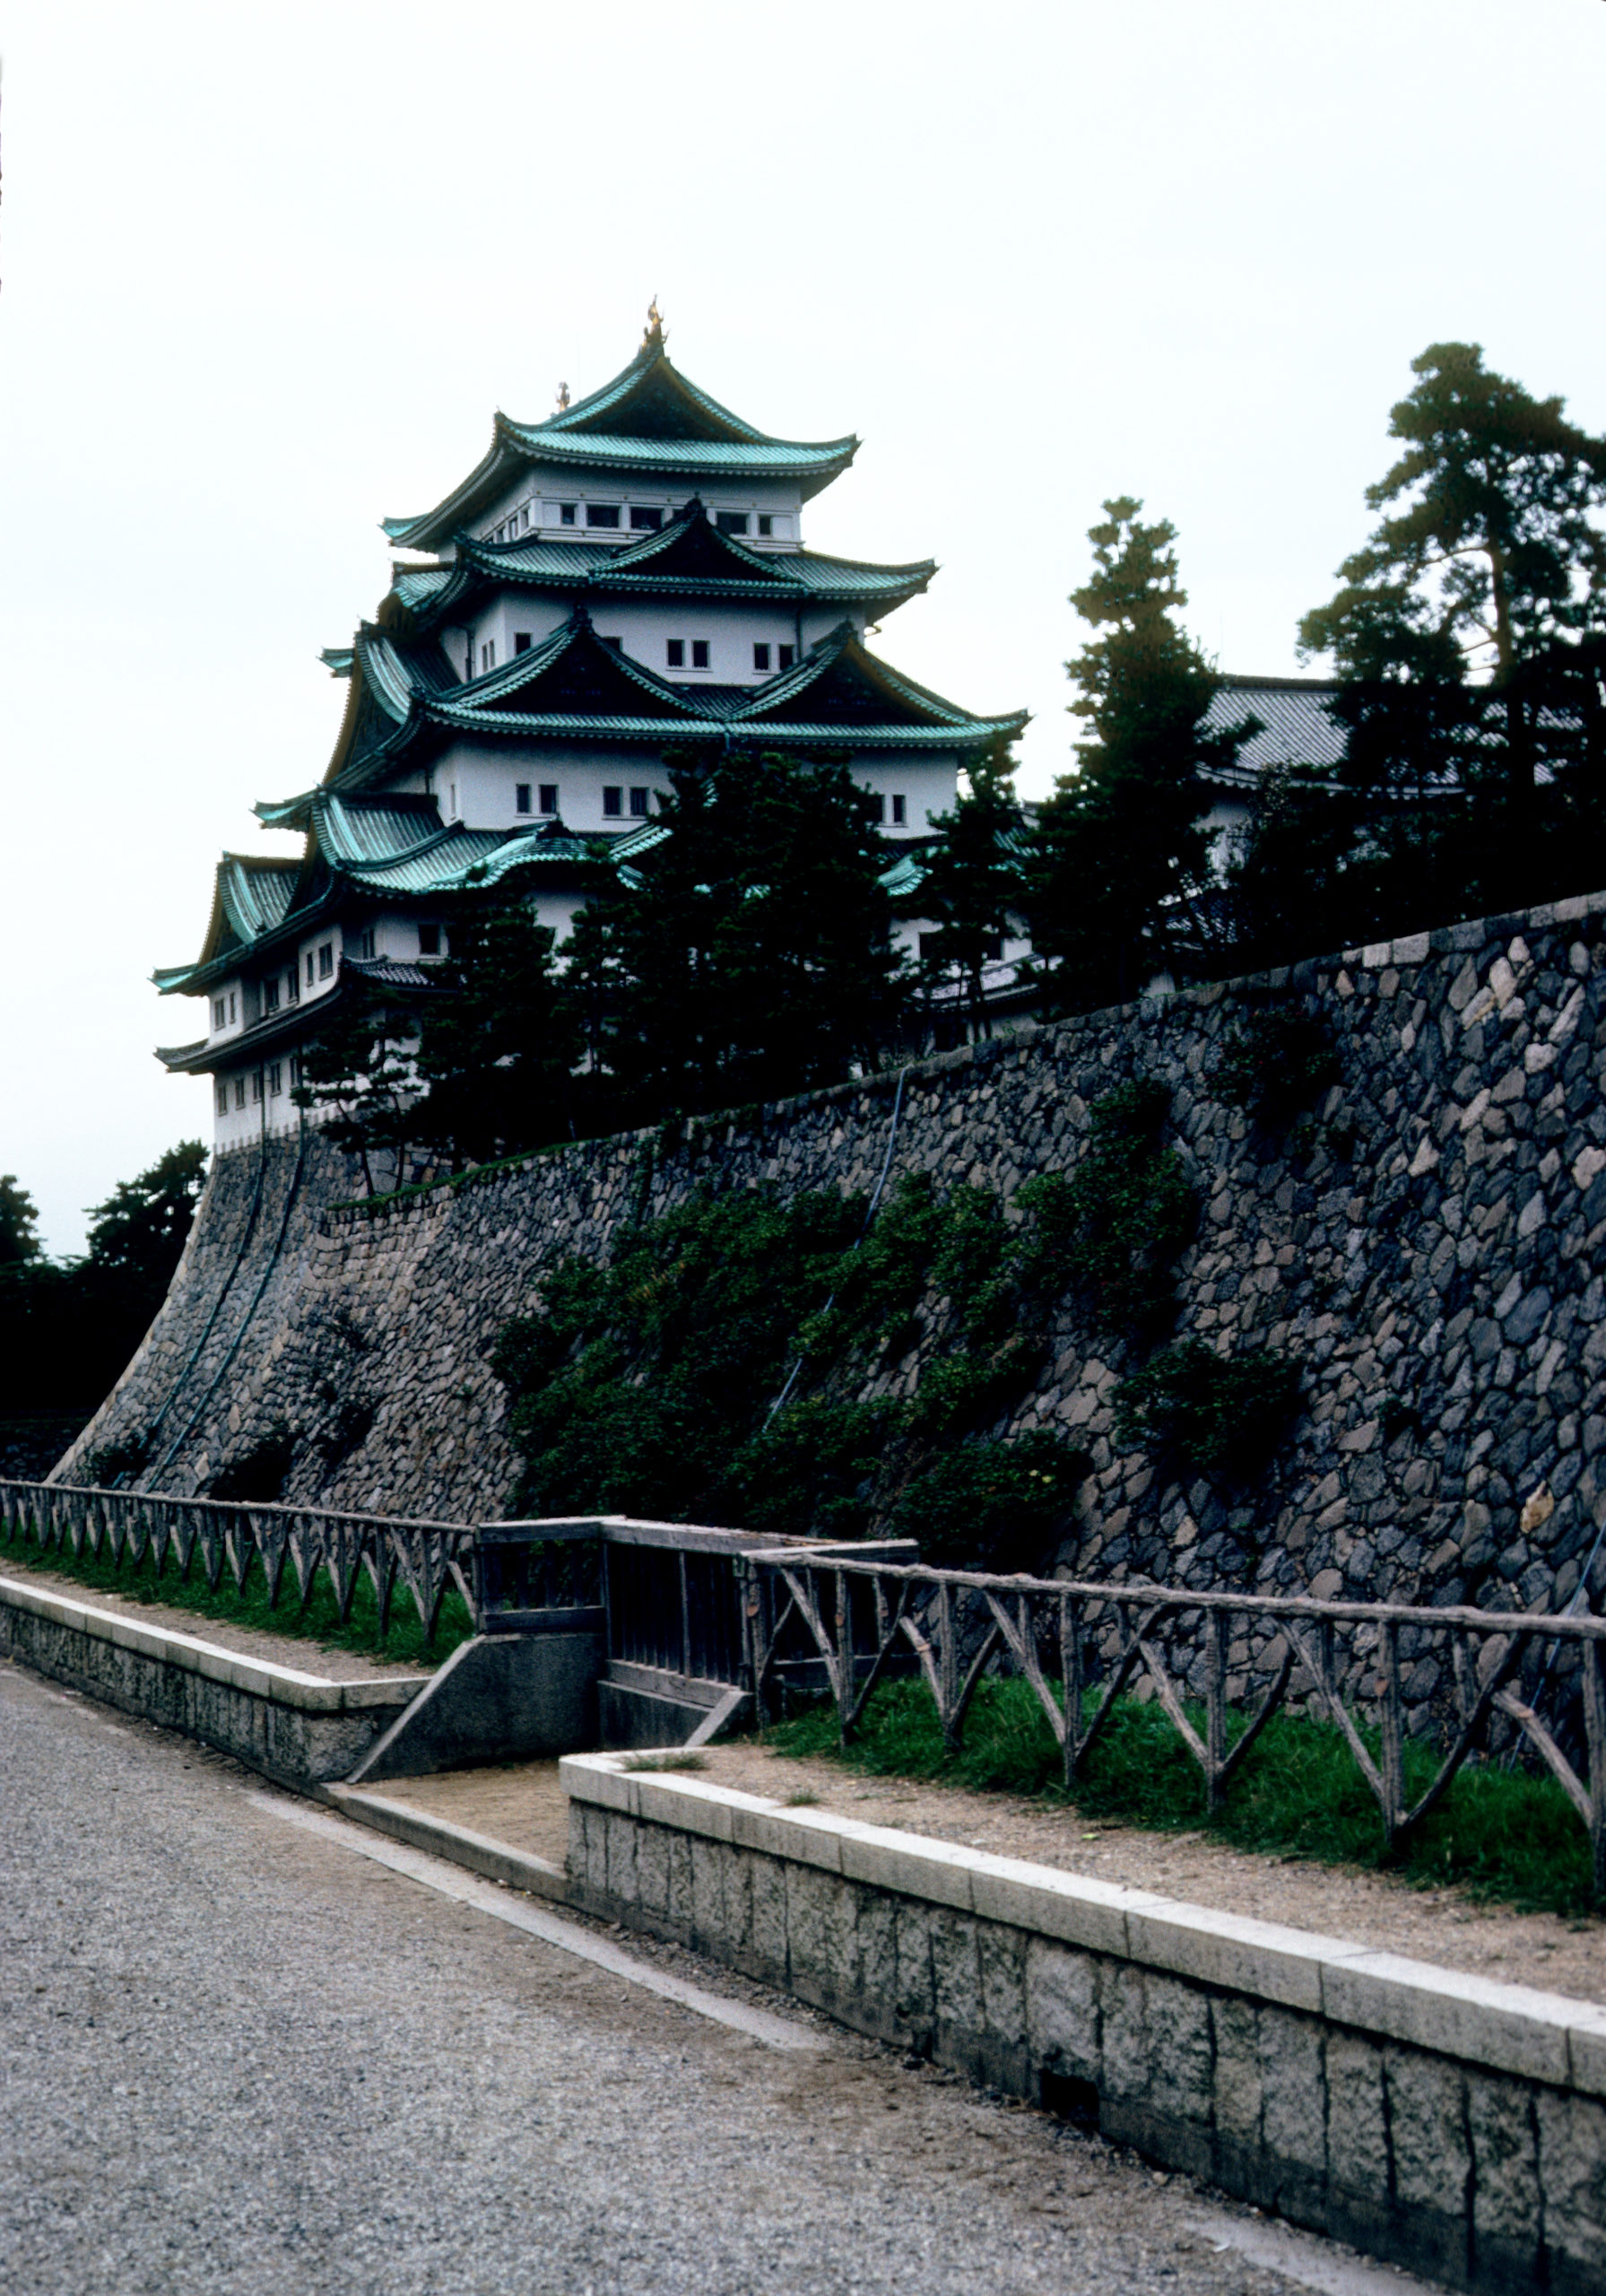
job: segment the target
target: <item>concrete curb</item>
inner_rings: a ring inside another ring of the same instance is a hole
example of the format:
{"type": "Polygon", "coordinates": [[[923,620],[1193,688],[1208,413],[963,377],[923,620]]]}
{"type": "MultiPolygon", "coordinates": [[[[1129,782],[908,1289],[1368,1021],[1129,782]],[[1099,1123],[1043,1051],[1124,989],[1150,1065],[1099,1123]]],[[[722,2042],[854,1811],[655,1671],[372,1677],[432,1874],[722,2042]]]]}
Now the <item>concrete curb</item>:
{"type": "Polygon", "coordinates": [[[175,1631],[141,1624],[124,1614],[101,1609],[0,1577],[0,1606],[19,1611],[138,1656],[282,1706],[313,1714],[344,1714],[409,1703],[433,1678],[429,1674],[399,1674],[351,1682],[334,1682],[268,1661],[257,1660],[175,1631]]]}
{"type": "Polygon", "coordinates": [[[357,1787],[330,1782],[315,1789],[318,1798],[347,1817],[420,1851],[426,1852],[509,1887],[562,1904],[572,1898],[566,1871],[534,1854],[521,1851],[389,1796],[357,1787]]]}
{"type": "Polygon", "coordinates": [[[1460,1972],[1333,1938],[1227,1913],[813,1810],[797,1810],[673,1773],[629,1771],[617,1756],[595,1754],[564,1757],[559,1775],[569,1799],[812,1868],[864,1885],[1020,1929],[1486,2068],[1593,2096],[1606,2096],[1606,2007],[1460,1972]]]}

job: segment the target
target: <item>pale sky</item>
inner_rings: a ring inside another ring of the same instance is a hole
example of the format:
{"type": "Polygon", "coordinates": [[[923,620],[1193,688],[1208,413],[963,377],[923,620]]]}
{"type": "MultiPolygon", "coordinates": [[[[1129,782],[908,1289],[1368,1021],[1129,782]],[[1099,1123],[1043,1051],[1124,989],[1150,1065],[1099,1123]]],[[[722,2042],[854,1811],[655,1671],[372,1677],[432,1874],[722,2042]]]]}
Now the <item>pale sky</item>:
{"type": "Polygon", "coordinates": [[[805,516],[812,545],[878,559],[937,558],[933,590],[889,619],[879,646],[895,664],[975,709],[1031,709],[1022,787],[1037,795],[1068,762],[1069,606],[1101,500],[1124,491],[1177,524],[1194,633],[1229,670],[1291,671],[1296,623],[1367,527],[1362,489],[1387,463],[1386,413],[1428,343],[1479,339],[1494,364],[1602,430],[1606,12],[1600,0],[825,0],[787,8],[703,0],[438,7],[407,0],[21,1],[0,16],[4,174],[0,227],[0,726],[6,789],[0,836],[0,1162],[39,1198],[50,1249],[81,1248],[84,1210],[183,1135],[211,1135],[206,1083],[167,1078],[151,1051],[203,1032],[200,1004],[155,997],[147,975],[198,952],[217,853],[269,847],[248,806],[309,787],[327,764],[343,696],[316,659],[375,607],[387,583],[380,517],[428,508],[482,456],[494,408],[534,420],[626,364],[655,292],[683,370],[759,426],[789,437],[862,436],[859,461],[805,516]]]}

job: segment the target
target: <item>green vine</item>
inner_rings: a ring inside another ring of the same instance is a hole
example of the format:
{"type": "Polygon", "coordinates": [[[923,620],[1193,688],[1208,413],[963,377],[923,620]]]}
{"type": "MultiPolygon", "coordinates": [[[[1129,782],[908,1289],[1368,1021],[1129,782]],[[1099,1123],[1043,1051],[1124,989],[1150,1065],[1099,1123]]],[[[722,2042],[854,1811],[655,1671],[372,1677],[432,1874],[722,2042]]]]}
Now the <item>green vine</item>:
{"type": "Polygon", "coordinates": [[[1115,1392],[1115,1433],[1116,1443],[1130,1448],[1145,1448],[1237,1480],[1246,1480],[1266,1466],[1298,1404],[1301,1379],[1298,1366],[1270,1350],[1248,1351],[1236,1357],[1220,1356],[1201,1340],[1189,1337],[1162,1351],[1134,1374],[1119,1383],[1115,1392]]]}
{"type": "Polygon", "coordinates": [[[1211,1074],[1211,1090],[1218,1100],[1239,1109],[1267,1129],[1283,1129],[1340,1077],[1338,1060],[1328,1030],[1320,1017],[1297,1005],[1282,1004],[1251,1012],[1221,1048],[1211,1074]]]}

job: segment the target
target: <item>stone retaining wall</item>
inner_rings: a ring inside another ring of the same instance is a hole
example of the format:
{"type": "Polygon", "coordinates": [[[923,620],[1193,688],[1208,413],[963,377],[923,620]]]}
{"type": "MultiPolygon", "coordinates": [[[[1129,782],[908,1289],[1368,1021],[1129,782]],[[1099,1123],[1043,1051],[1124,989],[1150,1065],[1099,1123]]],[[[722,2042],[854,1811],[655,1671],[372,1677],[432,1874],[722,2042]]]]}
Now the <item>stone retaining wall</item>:
{"type": "MultiPolygon", "coordinates": [[[[1545,1609],[1572,1596],[1606,1512],[1606,894],[1350,952],[1283,973],[1081,1018],[909,1069],[892,1166],[1011,1190],[1033,1173],[1074,1165],[1088,1139],[1089,1104],[1126,1077],[1152,1074],[1171,1087],[1173,1129],[1202,1200],[1201,1232],[1179,1264],[1177,1332],[1235,1348],[1268,1345],[1298,1360],[1306,1405],[1274,1469],[1251,1490],[1228,1489],[1114,1447],[1110,1393],[1131,1359],[1068,1305],[1040,1382],[1001,1431],[1058,1425],[1088,1448],[1094,1464],[1065,1559],[1081,1572],[1338,1595],[1545,1609]],[[1211,1066],[1249,1007],[1291,996],[1328,1023],[1342,1075],[1300,1133],[1265,1133],[1211,1094],[1211,1066]]],[[[147,1486],[191,1491],[282,1423],[296,1445],[286,1499],[459,1519],[500,1512],[516,1471],[487,1355],[501,1321],[537,1300],[543,1269],[565,1251],[604,1252],[620,1222],[713,1184],[869,1189],[887,1148],[895,1080],[886,1077],[696,1127],[672,1144],[645,1135],[567,1147],[508,1169],[352,1210],[356,1169],[317,1138],[221,1157],[173,1291],[139,1357],[57,1473],[83,1474],[99,1447],[159,1429],[147,1486]]],[[[919,1370],[916,1354],[888,1376],[906,1389],[919,1370]]]]}
{"type": "Polygon", "coordinates": [[[987,2084],[1048,2104],[1095,2106],[1104,2131],[1158,2161],[1356,2246],[1471,2289],[1584,2296],[1606,2283],[1606,2010],[1080,1877],[733,1792],[674,1772],[629,1771],[625,1757],[580,1756],[560,1766],[570,1808],[570,1899],[602,1916],[680,1942],[818,2005],[853,2028],[914,2049],[987,2084]]]}
{"type": "Polygon", "coordinates": [[[284,1784],[297,1787],[346,1778],[430,1680],[430,1675],[378,1677],[360,1682],[330,1682],[248,1657],[14,1580],[0,1578],[0,1654],[125,1711],[209,1744],[284,1784]]]}

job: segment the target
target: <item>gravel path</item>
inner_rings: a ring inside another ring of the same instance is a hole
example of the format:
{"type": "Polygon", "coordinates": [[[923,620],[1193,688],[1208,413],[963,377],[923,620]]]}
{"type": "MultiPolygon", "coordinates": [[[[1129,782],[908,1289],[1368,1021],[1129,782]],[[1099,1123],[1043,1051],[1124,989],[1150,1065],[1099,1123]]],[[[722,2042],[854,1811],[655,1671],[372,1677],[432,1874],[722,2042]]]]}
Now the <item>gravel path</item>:
{"type": "MultiPolygon", "coordinates": [[[[1267,2296],[1293,2283],[1222,2242],[1272,2240],[1267,2229],[1037,2113],[997,2103],[829,2028],[823,2052],[789,2056],[697,2015],[275,1816],[256,1780],[196,1746],[126,1721],[0,1665],[0,1786],[6,1817],[0,2031],[6,2098],[0,2148],[0,2283],[36,2296],[346,2296],[563,2292],[563,2296],[751,2296],[752,2292],[1046,2290],[1061,2296],[1267,2296]]],[[[1299,2284],[1357,2292],[1406,2284],[1309,2241],[1299,2284]]]]}
{"type": "Polygon", "coordinates": [[[785,1802],[803,1795],[846,1816],[1026,1859],[1220,1909],[1344,1938],[1455,1969],[1592,2001],[1606,2001],[1606,1925],[1596,1919],[1575,1925],[1546,1914],[1523,1915],[1475,1902],[1454,1889],[1420,1890],[1393,1877],[1353,1868],[1240,1852],[1203,1834],[1164,1834],[1081,1819],[1075,1811],[1017,1796],[865,1775],[825,1760],[800,1760],[741,1740],[707,1750],[711,1780],[785,1802]]]}
{"type": "MultiPolygon", "coordinates": [[[[178,1632],[221,1648],[326,1680],[351,1682],[398,1674],[415,1675],[434,1671],[430,1662],[400,1664],[320,1643],[312,1638],[275,1634],[209,1617],[200,1613],[155,1601],[146,1601],[93,1587],[64,1574],[18,1563],[8,1554],[0,1554],[0,1578],[8,1578],[94,1608],[113,1612],[151,1627],[178,1632]]],[[[396,1602],[412,1602],[404,1588],[398,1588],[396,1602]]]]}

